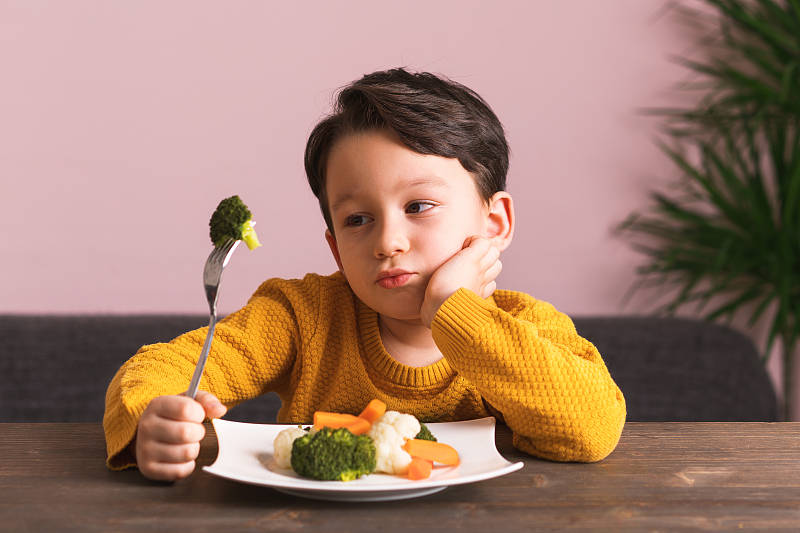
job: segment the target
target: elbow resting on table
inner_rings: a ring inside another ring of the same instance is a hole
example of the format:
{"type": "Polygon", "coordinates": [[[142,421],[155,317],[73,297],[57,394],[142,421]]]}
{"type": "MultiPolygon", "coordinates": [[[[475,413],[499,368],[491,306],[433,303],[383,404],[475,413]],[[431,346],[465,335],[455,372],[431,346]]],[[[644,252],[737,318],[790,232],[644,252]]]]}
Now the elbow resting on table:
{"type": "Polygon", "coordinates": [[[624,426],[626,415],[624,403],[621,408],[605,414],[605,416],[596,416],[582,420],[573,426],[575,430],[574,435],[573,457],[566,459],[567,461],[590,462],[596,462],[604,459],[613,452],[619,441],[624,426]]]}
{"type": "Polygon", "coordinates": [[[607,402],[589,403],[597,406],[584,412],[573,423],[575,443],[574,449],[576,457],[566,460],[584,462],[596,462],[604,459],[614,451],[620,439],[627,415],[626,402],[621,390],[615,386],[613,394],[606,396],[607,402]]]}
{"type": "Polygon", "coordinates": [[[620,439],[627,415],[625,400],[621,392],[617,389],[614,402],[607,409],[588,413],[576,425],[576,449],[578,457],[570,460],[585,462],[596,462],[604,459],[614,451],[620,439]]]}
{"type": "Polygon", "coordinates": [[[604,459],[614,451],[620,439],[626,416],[624,402],[618,408],[604,414],[594,413],[594,415],[554,424],[549,431],[544,431],[535,436],[529,437],[515,433],[513,443],[516,448],[541,458],[562,462],[596,462],[604,459]]]}
{"type": "Polygon", "coordinates": [[[603,460],[613,452],[617,445],[621,434],[621,429],[618,433],[606,432],[599,434],[595,434],[585,439],[580,445],[576,447],[576,453],[574,457],[566,460],[581,462],[597,462],[603,460]]]}

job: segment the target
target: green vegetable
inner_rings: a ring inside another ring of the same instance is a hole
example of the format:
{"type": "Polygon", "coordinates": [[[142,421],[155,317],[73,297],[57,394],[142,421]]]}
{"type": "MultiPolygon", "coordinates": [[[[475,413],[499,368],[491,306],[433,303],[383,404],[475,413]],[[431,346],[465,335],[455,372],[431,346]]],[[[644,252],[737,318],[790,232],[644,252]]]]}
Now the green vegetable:
{"type": "Polygon", "coordinates": [[[234,195],[221,201],[212,215],[209,224],[211,241],[216,246],[220,246],[229,238],[244,241],[247,246],[251,250],[261,245],[254,229],[251,212],[238,196],[234,195]]]}
{"type": "Polygon", "coordinates": [[[420,423],[421,428],[419,432],[416,436],[415,439],[425,440],[432,441],[436,442],[437,440],[435,436],[431,433],[429,429],[424,423],[420,423]]]}
{"type": "Polygon", "coordinates": [[[319,480],[351,481],[374,471],[376,467],[376,451],[373,439],[366,435],[355,435],[345,428],[332,429],[324,428],[318,431],[296,439],[293,443],[291,458],[291,466],[296,473],[302,476],[319,480]]]}

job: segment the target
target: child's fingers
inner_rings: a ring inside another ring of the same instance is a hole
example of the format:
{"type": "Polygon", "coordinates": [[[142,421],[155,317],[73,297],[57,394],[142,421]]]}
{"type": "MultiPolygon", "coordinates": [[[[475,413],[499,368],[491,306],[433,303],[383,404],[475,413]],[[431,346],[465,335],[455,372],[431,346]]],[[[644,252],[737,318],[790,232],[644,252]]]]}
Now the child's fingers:
{"type": "Polygon", "coordinates": [[[150,479],[162,481],[173,481],[188,477],[193,471],[195,467],[195,460],[182,463],[167,463],[153,462],[138,465],[141,472],[150,479]]]}
{"type": "Polygon", "coordinates": [[[496,284],[493,280],[486,285],[482,291],[481,297],[483,298],[487,298],[493,294],[496,290],[496,284]]]}
{"type": "Polygon", "coordinates": [[[481,266],[487,269],[495,264],[498,260],[500,256],[500,252],[498,248],[492,245],[486,250],[486,251],[481,260],[481,266]]]}
{"type": "Polygon", "coordinates": [[[475,240],[481,238],[477,235],[473,235],[467,237],[462,245],[462,249],[465,249],[470,247],[475,240]]]}
{"type": "Polygon", "coordinates": [[[201,404],[204,409],[205,413],[208,418],[218,418],[224,415],[227,409],[214,395],[206,391],[198,391],[195,400],[201,404]]]}
{"type": "Polygon", "coordinates": [[[495,280],[502,270],[502,262],[497,258],[492,265],[488,268],[485,273],[484,278],[488,280],[495,280]]]}
{"type": "Polygon", "coordinates": [[[502,270],[502,262],[496,258],[492,264],[485,270],[484,275],[485,283],[481,291],[481,295],[483,298],[487,298],[493,294],[497,287],[495,280],[502,270]]]}
{"type": "Polygon", "coordinates": [[[471,252],[484,264],[490,264],[499,257],[500,251],[493,241],[484,237],[473,236],[468,249],[471,252]]]}
{"type": "Polygon", "coordinates": [[[183,396],[162,396],[152,400],[142,414],[137,427],[135,454],[137,464],[142,474],[151,479],[170,481],[186,477],[195,469],[195,459],[199,452],[200,442],[206,433],[202,422],[206,414],[202,405],[190,398],[183,396]]]}
{"type": "Polygon", "coordinates": [[[458,255],[469,262],[473,263],[481,269],[485,269],[495,261],[499,255],[499,250],[492,243],[489,239],[483,237],[473,236],[468,238],[469,245],[460,251],[458,255]]]}
{"type": "Polygon", "coordinates": [[[186,422],[182,422],[156,417],[141,420],[139,431],[148,441],[154,441],[171,444],[182,444],[200,442],[203,438],[205,434],[205,428],[202,423],[186,422]]]}
{"type": "Polygon", "coordinates": [[[200,403],[189,397],[180,395],[174,396],[163,396],[153,399],[147,409],[152,409],[158,416],[174,420],[195,422],[199,423],[203,421],[205,417],[205,411],[200,403]]]}
{"type": "Polygon", "coordinates": [[[168,444],[161,442],[148,442],[145,446],[146,457],[152,462],[157,463],[165,463],[182,464],[194,460],[198,457],[200,449],[199,441],[187,444],[168,444]]]}
{"type": "Polygon", "coordinates": [[[462,249],[471,249],[478,253],[484,253],[489,247],[492,243],[487,238],[476,235],[471,236],[467,237],[463,244],[462,249]]]}

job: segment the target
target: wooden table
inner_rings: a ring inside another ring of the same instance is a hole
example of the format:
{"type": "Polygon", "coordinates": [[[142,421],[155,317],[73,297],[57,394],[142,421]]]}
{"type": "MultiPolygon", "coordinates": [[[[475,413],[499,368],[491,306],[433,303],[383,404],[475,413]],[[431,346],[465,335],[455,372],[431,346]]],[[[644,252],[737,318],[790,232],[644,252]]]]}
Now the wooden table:
{"type": "MultiPolygon", "coordinates": [[[[147,481],[135,469],[116,473],[105,469],[103,432],[99,424],[0,423],[0,531],[210,531],[228,533],[235,531],[368,531],[372,532],[448,530],[506,533],[541,529],[634,530],[661,531],[692,530],[800,530],[800,423],[628,423],[616,451],[604,461],[593,464],[563,464],[534,459],[512,449],[508,429],[498,426],[497,447],[509,460],[524,460],[525,468],[506,476],[469,485],[455,486],[423,498],[379,503],[336,503],[295,498],[266,488],[231,482],[198,470],[186,480],[172,484],[147,481]]],[[[216,439],[209,430],[198,464],[210,464],[216,456],[216,439]]]]}

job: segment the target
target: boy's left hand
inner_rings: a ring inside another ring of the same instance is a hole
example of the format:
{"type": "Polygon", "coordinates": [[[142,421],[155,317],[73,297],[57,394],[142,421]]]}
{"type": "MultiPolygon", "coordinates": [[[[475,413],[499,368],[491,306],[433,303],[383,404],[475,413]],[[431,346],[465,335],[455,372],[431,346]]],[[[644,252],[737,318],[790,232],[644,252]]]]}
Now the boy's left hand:
{"type": "Polygon", "coordinates": [[[467,238],[461,250],[438,268],[430,278],[420,312],[422,322],[430,329],[435,314],[446,299],[462,287],[470,290],[483,298],[488,298],[496,289],[495,280],[502,269],[502,265],[499,259],[500,252],[491,239],[478,236],[472,236],[467,238]]]}

